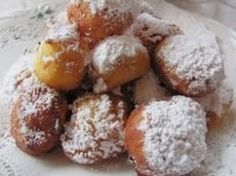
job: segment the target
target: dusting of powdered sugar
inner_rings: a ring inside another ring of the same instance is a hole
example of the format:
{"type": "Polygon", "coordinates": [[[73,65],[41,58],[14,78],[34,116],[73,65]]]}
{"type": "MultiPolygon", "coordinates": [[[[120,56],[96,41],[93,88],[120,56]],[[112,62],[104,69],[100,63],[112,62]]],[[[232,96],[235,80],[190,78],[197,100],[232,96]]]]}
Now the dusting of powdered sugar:
{"type": "Polygon", "coordinates": [[[54,18],[48,20],[47,23],[48,31],[46,36],[46,40],[52,40],[61,41],[74,40],[78,37],[78,33],[77,31],[78,27],[77,24],[70,24],[68,20],[66,12],[63,12],[54,18]]]}
{"type": "Polygon", "coordinates": [[[160,100],[164,99],[168,96],[168,92],[165,88],[160,85],[160,81],[159,80],[153,72],[154,71],[148,71],[150,72],[143,76],[135,82],[134,91],[134,99],[136,104],[145,104],[151,101],[156,100],[160,100]]]}
{"type": "Polygon", "coordinates": [[[51,89],[44,84],[40,82],[39,83],[38,77],[37,79],[35,75],[33,75],[29,78],[24,80],[20,86],[19,87],[17,91],[19,91],[19,92],[16,98],[20,97],[21,101],[21,102],[24,106],[22,108],[21,112],[21,116],[24,117],[29,116],[33,114],[36,114],[43,111],[48,109],[53,108],[53,103],[56,96],[58,96],[58,93],[52,89],[51,89]]]}
{"type": "Polygon", "coordinates": [[[218,118],[222,118],[227,112],[226,112],[233,102],[234,92],[233,88],[231,88],[228,84],[224,82],[223,84],[212,93],[209,94],[203,97],[197,98],[195,98],[196,101],[200,103],[205,110],[207,112],[215,113],[218,118]],[[225,109],[226,108],[228,109],[225,109]]]}
{"type": "Polygon", "coordinates": [[[96,81],[96,82],[93,87],[93,89],[95,93],[99,93],[107,91],[107,87],[108,88],[106,83],[105,82],[102,78],[98,78],[96,81]]]}
{"type": "Polygon", "coordinates": [[[98,12],[99,12],[105,9],[107,5],[107,2],[110,2],[106,0],[98,0],[100,1],[94,0],[71,0],[70,3],[70,4],[75,5],[80,5],[82,3],[87,3],[89,5],[89,9],[90,8],[92,13],[95,14],[98,12]]]}
{"type": "Polygon", "coordinates": [[[106,94],[101,95],[84,97],[76,100],[73,106],[72,111],[73,114],[70,121],[65,126],[65,132],[61,139],[63,148],[66,155],[74,161],[83,164],[90,164],[102,159],[107,159],[115,156],[120,153],[124,152],[124,143],[125,111],[125,106],[124,102],[120,101],[115,105],[113,101],[110,96],[106,94]],[[114,111],[110,110],[113,108],[117,109],[114,111]]]}
{"type": "Polygon", "coordinates": [[[183,175],[188,173],[200,165],[200,162],[205,159],[207,148],[205,140],[207,130],[206,123],[205,113],[201,106],[190,98],[182,96],[176,96],[168,101],[159,101],[152,102],[146,106],[145,106],[142,114],[143,118],[139,125],[139,129],[143,132],[144,136],[143,143],[143,148],[146,160],[153,174],[161,176],[172,175],[183,175]]]}
{"type": "Polygon", "coordinates": [[[125,12],[126,13],[130,8],[131,1],[129,0],[71,0],[69,4],[70,5],[79,5],[82,3],[86,3],[88,4],[92,14],[96,14],[103,11],[106,11],[106,14],[109,15],[114,16],[114,14],[121,13],[125,12]]]}
{"type": "Polygon", "coordinates": [[[119,64],[126,61],[124,60],[127,59],[131,59],[139,53],[147,53],[147,50],[141,43],[137,38],[132,37],[123,35],[124,36],[115,36],[109,37],[100,43],[94,50],[92,54],[92,63],[94,68],[100,73],[106,73],[113,70],[117,64],[119,64]]]}
{"type": "Polygon", "coordinates": [[[38,144],[40,145],[46,142],[47,141],[46,137],[46,133],[44,131],[32,129],[28,127],[26,123],[22,122],[21,125],[20,131],[21,135],[23,135],[26,139],[26,144],[29,145],[33,145],[38,144]]]}
{"type": "Polygon", "coordinates": [[[144,12],[137,16],[137,17],[134,22],[131,26],[126,32],[126,33],[139,37],[142,41],[151,43],[156,44],[156,43],[161,41],[162,40],[166,37],[182,33],[178,26],[175,25],[167,21],[161,20],[157,18],[146,12],[144,12]]]}
{"type": "Polygon", "coordinates": [[[189,90],[194,93],[198,92],[200,90],[206,90],[208,86],[213,89],[217,88],[224,78],[224,64],[222,56],[221,58],[220,50],[215,38],[210,35],[203,35],[198,37],[194,37],[194,38],[190,35],[176,35],[166,39],[163,45],[157,53],[157,57],[163,59],[167,66],[170,70],[174,69],[176,73],[180,78],[189,82],[189,90]]]}

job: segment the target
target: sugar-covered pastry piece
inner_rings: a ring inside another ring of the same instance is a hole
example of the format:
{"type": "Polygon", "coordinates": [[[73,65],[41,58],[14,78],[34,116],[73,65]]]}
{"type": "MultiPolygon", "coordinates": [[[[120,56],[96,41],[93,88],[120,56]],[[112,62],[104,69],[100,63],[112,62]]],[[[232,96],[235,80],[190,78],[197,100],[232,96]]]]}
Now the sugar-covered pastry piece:
{"type": "Polygon", "coordinates": [[[137,16],[133,23],[126,32],[128,34],[133,35],[139,38],[145,46],[149,47],[153,47],[161,41],[167,37],[174,35],[181,34],[182,32],[179,27],[166,21],[156,18],[150,14],[145,12],[146,13],[141,13],[141,14],[137,16]]]}
{"type": "Polygon", "coordinates": [[[166,86],[179,93],[189,96],[203,96],[214,91],[215,89],[219,87],[222,82],[224,78],[224,66],[219,47],[214,37],[207,35],[203,35],[198,37],[194,37],[187,35],[175,35],[177,36],[172,36],[166,39],[157,47],[156,52],[156,56],[154,60],[154,66],[155,70],[162,80],[166,86]]]}
{"type": "Polygon", "coordinates": [[[72,23],[78,24],[78,29],[81,38],[81,42],[88,43],[89,48],[93,48],[97,42],[109,36],[116,35],[120,35],[125,29],[127,27],[132,23],[133,17],[130,9],[132,4],[130,0],[98,0],[100,1],[94,0],[72,0],[69,4],[67,9],[69,21],[72,23]]]}
{"type": "Polygon", "coordinates": [[[109,94],[102,94],[98,95],[94,94],[90,94],[77,99],[74,103],[72,109],[72,115],[71,119],[65,126],[65,131],[61,138],[63,148],[64,152],[67,157],[75,162],[82,164],[91,164],[105,159],[109,159],[115,157],[119,154],[125,152],[124,141],[124,131],[126,120],[128,116],[129,110],[129,105],[120,97],[115,95],[109,94]]]}
{"type": "Polygon", "coordinates": [[[11,124],[11,133],[15,140],[18,147],[25,152],[29,154],[36,155],[42,154],[52,150],[52,149],[58,145],[61,133],[63,128],[63,124],[65,120],[67,109],[67,105],[65,99],[58,93],[54,90],[41,83],[34,75],[33,75],[26,79],[19,85],[17,89],[17,93],[13,100],[10,110],[11,124]]]}
{"type": "Polygon", "coordinates": [[[148,53],[146,48],[142,44],[139,40],[133,37],[122,35],[124,36],[117,36],[109,37],[100,43],[94,50],[92,54],[92,76],[96,82],[94,89],[95,92],[103,92],[111,90],[118,87],[123,84],[136,79],[143,75],[143,74],[147,73],[150,67],[150,61],[148,53]]]}
{"type": "Polygon", "coordinates": [[[69,23],[66,12],[63,12],[56,17],[48,21],[47,25],[48,27],[48,31],[45,40],[41,42],[37,50],[36,54],[36,58],[34,66],[35,72],[39,79],[50,87],[60,90],[70,90],[78,87],[83,79],[85,75],[89,61],[87,56],[88,52],[87,47],[79,41],[79,34],[77,30],[77,24],[73,23],[73,24],[69,23]]]}
{"type": "Polygon", "coordinates": [[[78,87],[85,75],[87,68],[87,52],[80,48],[78,44],[73,41],[67,41],[47,40],[44,42],[42,42],[38,49],[36,59],[34,66],[35,72],[39,79],[50,87],[54,88],[58,90],[70,90],[78,87]]]}
{"type": "Polygon", "coordinates": [[[202,107],[196,102],[189,98],[181,96],[173,96],[170,100],[162,101],[154,101],[146,105],[138,106],[131,114],[127,122],[125,130],[125,141],[127,150],[135,165],[136,169],[141,175],[150,176],[177,176],[188,174],[194,169],[199,166],[200,162],[205,159],[207,148],[205,141],[205,136],[207,131],[205,113],[202,107]]]}
{"type": "Polygon", "coordinates": [[[149,71],[149,72],[136,81],[134,87],[134,96],[135,104],[145,104],[151,101],[158,100],[162,100],[167,98],[169,93],[168,92],[165,88],[160,85],[160,81],[159,80],[153,72],[154,71],[149,71]]]}

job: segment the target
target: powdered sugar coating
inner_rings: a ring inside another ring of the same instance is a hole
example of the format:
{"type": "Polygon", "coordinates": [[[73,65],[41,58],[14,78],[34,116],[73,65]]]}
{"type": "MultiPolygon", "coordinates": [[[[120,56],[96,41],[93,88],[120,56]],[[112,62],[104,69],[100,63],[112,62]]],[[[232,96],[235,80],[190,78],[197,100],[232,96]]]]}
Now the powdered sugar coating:
{"type": "Polygon", "coordinates": [[[38,132],[37,128],[36,130],[30,128],[24,123],[22,123],[22,125],[20,129],[20,135],[22,135],[25,139],[26,144],[30,146],[30,145],[34,145],[36,144],[41,145],[47,142],[46,134],[45,132],[40,130],[38,132]]]}
{"type": "Polygon", "coordinates": [[[192,94],[196,94],[200,91],[204,91],[208,88],[215,89],[219,86],[224,78],[224,63],[220,53],[219,47],[214,36],[206,34],[198,37],[193,37],[189,35],[179,35],[170,37],[166,39],[164,43],[157,52],[157,57],[162,59],[166,64],[169,70],[175,70],[176,73],[180,78],[189,82],[189,90],[192,94]]]}
{"type": "Polygon", "coordinates": [[[177,176],[186,174],[190,172],[195,168],[199,166],[200,162],[205,158],[207,147],[205,141],[205,136],[207,131],[205,113],[200,105],[196,102],[189,98],[181,96],[176,96],[168,101],[160,101],[152,102],[146,106],[145,106],[142,114],[143,118],[139,125],[139,129],[143,132],[144,136],[143,143],[143,148],[147,164],[151,170],[143,173],[161,176],[177,176]]]}
{"type": "Polygon", "coordinates": [[[93,87],[94,92],[96,93],[105,92],[107,90],[107,86],[105,82],[102,78],[98,78],[96,81],[96,82],[93,87]]]}
{"type": "Polygon", "coordinates": [[[75,40],[78,36],[78,34],[77,30],[78,26],[75,24],[70,24],[68,20],[66,12],[61,12],[60,14],[53,19],[48,20],[47,25],[47,26],[49,29],[46,36],[46,40],[63,41],[71,40],[75,40]]]}
{"type": "Polygon", "coordinates": [[[71,0],[69,5],[80,5],[82,3],[86,3],[88,4],[90,9],[92,13],[92,14],[96,14],[105,10],[107,10],[107,15],[115,16],[114,15],[114,13],[120,13],[127,12],[127,9],[130,9],[130,0],[71,0]]]}
{"type": "Polygon", "coordinates": [[[117,65],[123,62],[125,62],[125,59],[131,59],[139,53],[147,53],[147,49],[142,45],[140,41],[136,38],[123,35],[124,36],[117,36],[109,37],[107,38],[103,41],[95,48],[93,53],[92,56],[92,62],[93,66],[96,70],[98,72],[101,74],[106,73],[113,70],[117,65]]]}
{"type": "Polygon", "coordinates": [[[33,75],[29,78],[24,80],[17,91],[19,92],[17,98],[16,96],[17,99],[19,95],[21,97],[21,101],[24,105],[21,112],[21,116],[23,117],[30,116],[33,114],[37,114],[42,111],[53,108],[53,102],[55,98],[56,97],[60,95],[54,90],[46,86],[45,84],[41,83],[35,75],[33,75]],[[43,96],[42,94],[43,91],[43,96]]]}
{"type": "Polygon", "coordinates": [[[105,94],[100,95],[89,95],[85,97],[80,98],[76,100],[73,106],[72,111],[73,114],[70,121],[65,126],[65,132],[61,139],[63,148],[66,155],[72,160],[81,164],[90,164],[103,159],[108,159],[116,156],[120,153],[125,152],[124,145],[124,133],[125,119],[127,115],[126,106],[124,102],[120,100],[115,103],[111,96],[105,94]]]}
{"type": "Polygon", "coordinates": [[[182,33],[180,29],[175,25],[163,20],[156,18],[150,14],[145,12],[137,16],[130,28],[126,31],[126,33],[139,37],[143,42],[144,43],[148,45],[149,44],[155,44],[161,41],[166,37],[182,33]]]}
{"type": "Polygon", "coordinates": [[[165,99],[168,95],[168,93],[166,89],[160,85],[160,81],[159,80],[152,71],[148,71],[150,72],[143,76],[135,82],[134,91],[134,99],[136,104],[145,104],[151,101],[165,99]]]}
{"type": "Polygon", "coordinates": [[[197,98],[195,98],[196,101],[200,103],[205,110],[205,111],[209,113],[213,113],[219,118],[224,118],[222,117],[226,114],[233,102],[234,93],[233,88],[232,88],[227,84],[224,82],[221,86],[212,93],[209,94],[203,97],[197,98]]]}

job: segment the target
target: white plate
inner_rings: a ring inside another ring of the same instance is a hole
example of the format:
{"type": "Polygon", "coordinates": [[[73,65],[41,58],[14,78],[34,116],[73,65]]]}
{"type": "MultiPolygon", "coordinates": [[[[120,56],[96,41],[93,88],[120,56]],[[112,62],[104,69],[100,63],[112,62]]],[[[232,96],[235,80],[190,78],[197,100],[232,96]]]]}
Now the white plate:
{"type": "MultiPolygon", "coordinates": [[[[106,161],[93,166],[82,166],[72,163],[64,157],[60,149],[42,157],[37,158],[25,154],[16,148],[15,144],[5,136],[0,139],[0,176],[16,175],[19,176],[61,176],[65,175],[70,176],[76,175],[91,176],[111,176],[109,175],[119,176],[136,175],[132,166],[129,165],[125,155],[113,161],[106,161]]],[[[22,11],[15,13],[15,16],[1,18],[0,23],[0,80],[4,79],[4,75],[10,67],[25,51],[25,49],[32,49],[43,36],[45,32],[45,19],[53,14],[44,7],[39,9],[31,9],[26,12],[22,11]]],[[[193,35],[200,35],[207,28],[216,34],[226,59],[225,61],[227,78],[230,83],[236,88],[236,81],[234,81],[236,74],[236,33],[232,30],[217,22],[194,15],[194,16],[187,12],[179,9],[161,0],[148,0],[152,7],[156,8],[159,12],[158,13],[162,18],[173,22],[182,27],[186,33],[190,33],[193,35]]],[[[236,124],[233,120],[225,130],[212,133],[208,135],[209,152],[207,158],[202,167],[191,174],[197,176],[231,176],[236,175],[236,170],[235,166],[236,160],[236,124]]],[[[4,96],[0,96],[0,135],[5,131],[4,125],[7,121],[8,117],[7,108],[4,102],[4,96]]],[[[236,107],[234,104],[229,116],[233,118],[236,114],[236,107]]],[[[52,9],[58,12],[64,5],[59,4],[52,9]]]]}

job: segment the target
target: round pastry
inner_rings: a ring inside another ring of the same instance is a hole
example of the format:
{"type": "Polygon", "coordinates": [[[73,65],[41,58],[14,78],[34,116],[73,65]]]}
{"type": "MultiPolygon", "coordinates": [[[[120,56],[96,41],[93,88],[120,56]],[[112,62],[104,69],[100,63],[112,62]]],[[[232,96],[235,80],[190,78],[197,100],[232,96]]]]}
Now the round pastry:
{"type": "Polygon", "coordinates": [[[181,34],[182,32],[179,27],[175,25],[159,19],[145,12],[138,15],[134,22],[131,26],[126,32],[127,33],[135,36],[139,38],[145,46],[149,47],[153,47],[155,46],[161,41],[165,38],[174,35],[181,34]]]}
{"type": "Polygon", "coordinates": [[[207,147],[205,141],[205,136],[207,131],[205,113],[201,106],[190,98],[180,96],[176,96],[167,101],[154,101],[146,105],[140,105],[133,111],[128,119],[125,130],[125,141],[128,152],[130,156],[133,160],[136,166],[137,171],[142,175],[149,176],[157,176],[184,175],[190,172],[194,169],[199,166],[200,162],[204,159],[207,151],[207,147]]]}
{"type": "Polygon", "coordinates": [[[10,111],[11,123],[11,133],[15,140],[18,147],[25,152],[33,155],[37,155],[48,152],[58,145],[61,133],[67,110],[66,100],[54,90],[41,83],[33,75],[23,81],[19,86],[17,90],[17,95],[13,101],[10,111]]]}
{"type": "Polygon", "coordinates": [[[220,124],[225,124],[222,122],[226,119],[225,117],[228,113],[231,106],[233,102],[234,92],[232,88],[227,84],[224,81],[223,84],[217,89],[214,92],[207,95],[203,97],[195,98],[194,99],[198,102],[200,103],[207,113],[208,123],[208,127],[211,128],[211,127],[214,128],[220,124]]]}
{"type": "Polygon", "coordinates": [[[72,116],[70,121],[65,126],[65,131],[61,138],[62,144],[63,149],[66,156],[73,161],[82,164],[91,164],[105,159],[109,159],[115,157],[119,154],[125,152],[124,141],[124,131],[126,120],[128,116],[129,111],[129,107],[127,103],[120,97],[115,95],[107,94],[95,95],[97,94],[90,94],[79,99],[74,102],[72,110],[72,116]]]}
{"type": "Polygon", "coordinates": [[[163,87],[160,85],[160,81],[159,80],[153,72],[152,70],[147,73],[147,74],[143,76],[135,82],[134,91],[134,96],[135,104],[146,104],[151,101],[156,100],[162,100],[167,98],[169,94],[167,90],[163,87]]]}
{"type": "Polygon", "coordinates": [[[102,92],[111,90],[123,84],[136,79],[144,74],[149,71],[150,65],[150,61],[148,53],[146,48],[142,45],[138,39],[132,37],[126,36],[114,36],[106,39],[99,44],[94,50],[92,57],[92,63],[93,77],[97,82],[94,87],[94,92],[102,92]]]}
{"type": "Polygon", "coordinates": [[[79,27],[78,29],[81,35],[82,42],[89,43],[89,48],[93,48],[96,43],[101,40],[108,36],[117,35],[121,35],[125,28],[131,24],[133,19],[132,14],[130,10],[130,0],[98,0],[100,1],[94,0],[73,0],[68,6],[68,17],[71,23],[76,23],[79,27]]]}
{"type": "Polygon", "coordinates": [[[206,95],[206,94],[214,91],[221,83],[224,78],[224,66],[223,62],[218,45],[214,37],[205,35],[193,38],[192,36],[184,35],[175,35],[177,36],[172,36],[164,40],[158,47],[156,51],[156,56],[154,60],[154,64],[155,70],[160,76],[164,84],[165,84],[170,88],[178,93],[189,96],[198,96],[198,97],[206,95]]]}
{"type": "Polygon", "coordinates": [[[79,86],[86,72],[87,66],[86,56],[86,52],[79,48],[78,44],[73,42],[67,41],[47,40],[44,42],[42,42],[38,49],[35,64],[34,66],[36,74],[40,80],[50,87],[59,90],[70,90],[75,88],[79,86]]]}

